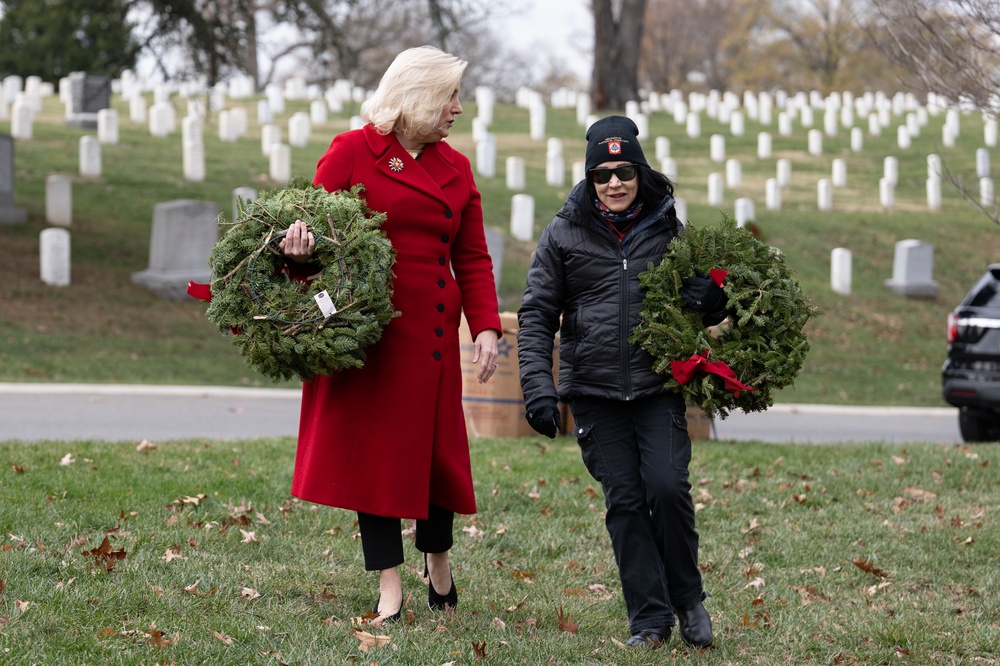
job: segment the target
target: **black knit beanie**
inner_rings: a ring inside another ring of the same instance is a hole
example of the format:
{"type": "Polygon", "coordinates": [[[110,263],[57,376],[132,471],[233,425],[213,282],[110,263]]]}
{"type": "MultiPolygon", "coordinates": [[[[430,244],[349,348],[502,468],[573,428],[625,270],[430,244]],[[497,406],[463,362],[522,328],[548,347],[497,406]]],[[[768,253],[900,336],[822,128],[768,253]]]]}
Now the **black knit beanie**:
{"type": "Polygon", "coordinates": [[[585,168],[587,172],[604,162],[613,161],[625,161],[649,166],[638,140],[638,129],[633,120],[624,116],[609,116],[596,121],[591,125],[586,134],[587,144],[585,159],[585,168]]]}

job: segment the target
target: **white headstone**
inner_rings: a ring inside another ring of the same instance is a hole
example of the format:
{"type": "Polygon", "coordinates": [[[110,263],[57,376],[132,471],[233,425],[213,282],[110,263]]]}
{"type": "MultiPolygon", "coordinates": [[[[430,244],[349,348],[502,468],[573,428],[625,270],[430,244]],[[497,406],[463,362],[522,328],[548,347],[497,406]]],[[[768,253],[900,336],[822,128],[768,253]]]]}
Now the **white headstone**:
{"type": "Polygon", "coordinates": [[[516,156],[510,156],[506,158],[505,165],[506,186],[509,190],[520,191],[524,189],[526,184],[525,170],[526,166],[524,158],[516,156]]]}
{"type": "Polygon", "coordinates": [[[725,136],[718,134],[713,134],[710,138],[710,159],[714,162],[723,162],[725,159],[725,136]]]}
{"type": "Polygon", "coordinates": [[[258,198],[258,191],[252,187],[242,186],[234,189],[232,193],[233,222],[240,222],[239,208],[241,200],[245,204],[254,201],[258,198]]]}
{"type": "Polygon", "coordinates": [[[309,115],[304,112],[296,112],[288,119],[288,142],[290,146],[301,147],[307,146],[311,131],[310,120],[309,115]]]}
{"type": "Polygon", "coordinates": [[[33,124],[34,112],[28,104],[19,101],[15,101],[11,108],[11,125],[10,132],[13,137],[18,140],[31,140],[33,136],[33,124]]]}
{"type": "Polygon", "coordinates": [[[753,199],[746,197],[736,198],[734,210],[736,223],[739,227],[743,227],[750,222],[755,221],[755,207],[753,199]]]}
{"type": "Polygon", "coordinates": [[[558,154],[549,154],[546,158],[546,183],[551,186],[556,187],[560,187],[564,185],[565,181],[565,164],[563,155],[560,153],[558,154]]]}
{"type": "Polygon", "coordinates": [[[591,97],[587,94],[578,94],[576,101],[576,118],[579,125],[585,124],[587,117],[591,115],[592,107],[591,97]]]}
{"type": "Polygon", "coordinates": [[[534,199],[531,195],[525,194],[516,194],[512,196],[512,203],[510,225],[510,230],[513,237],[522,241],[529,241],[533,240],[534,234],[534,199]]]}
{"type": "Polygon", "coordinates": [[[265,99],[264,99],[257,102],[257,120],[259,126],[267,125],[273,123],[273,114],[269,102],[265,99]]]}
{"type": "Polygon", "coordinates": [[[217,114],[218,122],[218,136],[221,141],[226,142],[235,142],[238,138],[233,117],[229,110],[223,110],[217,114]]]}
{"type": "Polygon", "coordinates": [[[998,138],[998,124],[996,119],[992,118],[987,118],[984,122],[984,144],[988,147],[996,147],[998,138]]]}
{"type": "Polygon", "coordinates": [[[72,180],[66,175],[52,174],[46,177],[46,220],[49,224],[62,227],[70,227],[72,222],[72,180]]]}
{"type": "Polygon", "coordinates": [[[328,108],[326,102],[323,100],[312,100],[310,103],[310,112],[309,117],[312,125],[322,125],[328,122],[328,108]]]}
{"type": "Polygon", "coordinates": [[[942,201],[942,196],[941,179],[936,176],[931,176],[926,179],[926,187],[927,205],[930,210],[937,211],[941,209],[942,201]]]}
{"type": "Polygon", "coordinates": [[[847,170],[846,161],[841,158],[835,158],[832,163],[832,168],[831,183],[834,187],[841,188],[846,186],[847,176],[847,170]]]}
{"type": "Polygon", "coordinates": [[[70,284],[71,268],[71,252],[70,233],[67,229],[51,227],[43,230],[40,234],[40,276],[42,282],[51,286],[66,286],[70,284]]]}
{"type": "Polygon", "coordinates": [[[672,180],[676,180],[678,174],[678,170],[676,160],[670,157],[667,157],[660,160],[660,171],[672,180]]]}
{"type": "Polygon", "coordinates": [[[774,210],[776,211],[781,209],[781,186],[776,178],[770,178],[765,181],[766,208],[769,210],[774,210]]]}
{"type": "Polygon", "coordinates": [[[205,178],[205,151],[204,144],[199,140],[193,140],[189,139],[182,142],[182,159],[183,175],[186,180],[196,182],[202,182],[205,178]]]}
{"type": "Polygon", "coordinates": [[[268,156],[269,160],[269,176],[272,181],[282,184],[287,183],[291,178],[291,148],[286,144],[279,143],[273,145],[268,156]]]}
{"type": "Polygon", "coordinates": [[[883,178],[895,186],[898,182],[898,159],[892,156],[888,156],[884,158],[883,178]]]}
{"type": "Polygon", "coordinates": [[[742,170],[740,160],[733,158],[726,160],[725,168],[726,180],[726,187],[733,189],[736,189],[742,187],[742,170]]]}
{"type": "Polygon", "coordinates": [[[771,159],[772,155],[772,138],[770,134],[766,132],[762,132],[758,134],[757,154],[759,159],[771,159]]]}
{"type": "Polygon", "coordinates": [[[928,178],[934,177],[939,179],[943,176],[941,159],[939,155],[935,154],[931,154],[926,157],[927,165],[927,174],[928,178]]]}
{"type": "Polygon", "coordinates": [[[658,136],[655,140],[655,156],[658,161],[670,156],[670,151],[671,147],[669,138],[664,136],[658,136]]]}
{"type": "Polygon", "coordinates": [[[279,125],[268,124],[261,127],[261,149],[264,156],[270,155],[272,148],[282,142],[282,131],[279,125]]]}
{"type": "Polygon", "coordinates": [[[779,187],[789,187],[791,183],[792,166],[790,160],[786,158],[779,158],[776,163],[776,181],[779,187]]]}
{"type": "Polygon", "coordinates": [[[791,113],[784,111],[778,113],[778,131],[780,136],[790,136],[793,134],[792,119],[791,113]]]}
{"type": "Polygon", "coordinates": [[[851,151],[857,153],[862,152],[864,144],[864,134],[860,127],[853,127],[850,132],[851,151]]]}
{"type": "Polygon", "coordinates": [[[574,185],[584,180],[586,176],[586,166],[584,161],[574,161],[571,166],[571,172],[572,182],[574,185]]]}
{"type": "Polygon", "coordinates": [[[493,122],[493,114],[495,103],[495,94],[492,88],[485,86],[477,86],[475,90],[475,99],[477,106],[477,116],[488,128],[493,122]]]}
{"type": "Polygon", "coordinates": [[[888,211],[894,209],[894,192],[895,182],[887,178],[884,177],[879,180],[879,190],[880,204],[882,208],[888,211]]]}
{"type": "Polygon", "coordinates": [[[892,279],[885,280],[885,285],[896,292],[908,297],[935,297],[938,292],[938,284],[933,279],[933,245],[914,239],[899,240],[895,245],[892,279]]]}
{"type": "Polygon", "coordinates": [[[496,143],[495,136],[488,132],[480,141],[476,143],[476,166],[478,174],[486,178],[493,178],[496,174],[496,143]]]}
{"type": "Polygon", "coordinates": [[[147,121],[147,103],[142,95],[136,94],[129,99],[129,117],[131,122],[141,124],[145,124],[147,121]]]}
{"type": "Polygon", "coordinates": [[[817,186],[817,204],[820,211],[828,211],[832,210],[832,187],[830,179],[819,179],[817,186]]]}
{"type": "Polygon", "coordinates": [[[114,145],[119,143],[119,119],[117,111],[113,109],[103,109],[97,112],[97,121],[98,141],[103,144],[109,144],[114,145]]]}
{"type": "Polygon", "coordinates": [[[850,295],[852,288],[852,255],[850,250],[845,248],[836,248],[831,251],[831,287],[834,292],[844,295],[850,295]]]}
{"type": "Polygon", "coordinates": [[[723,176],[719,173],[711,173],[708,175],[707,190],[708,188],[707,201],[708,205],[713,206],[721,206],[723,202],[723,176]]]}
{"type": "Polygon", "coordinates": [[[978,178],[985,178],[991,175],[990,153],[988,149],[984,148],[980,148],[976,150],[976,170],[978,178]]]}
{"type": "Polygon", "coordinates": [[[993,208],[995,203],[994,184],[992,178],[986,177],[979,178],[980,204],[985,208],[993,208]]]}
{"type": "Polygon", "coordinates": [[[900,125],[897,129],[897,144],[900,149],[907,150],[911,147],[911,135],[905,125],[900,125]]]}
{"type": "Polygon", "coordinates": [[[189,281],[208,282],[211,278],[211,270],[208,264],[209,257],[218,239],[218,220],[220,209],[216,203],[190,200],[175,200],[154,205],[148,269],[132,274],[131,281],[148,289],[162,298],[172,300],[181,300],[188,298],[186,292],[189,281]]]}
{"type": "Polygon", "coordinates": [[[696,113],[691,113],[687,115],[686,122],[686,133],[689,138],[699,138],[701,133],[701,129],[700,116],[696,113]]]}
{"type": "Polygon", "coordinates": [[[817,156],[823,154],[823,133],[819,130],[813,129],[815,130],[809,130],[808,135],[808,152],[810,155],[817,156]]]}
{"type": "Polygon", "coordinates": [[[545,139],[546,113],[546,108],[542,99],[535,97],[530,103],[529,110],[529,127],[531,139],[535,141],[541,141],[545,139]]]}
{"type": "Polygon", "coordinates": [[[745,121],[743,113],[738,111],[733,111],[730,118],[730,130],[732,135],[736,137],[742,137],[745,133],[745,121]]]}
{"type": "Polygon", "coordinates": [[[81,176],[88,177],[100,177],[102,172],[101,147],[96,137],[86,135],[79,138],[79,172],[81,176]]]}
{"type": "Polygon", "coordinates": [[[676,198],[674,205],[675,211],[677,218],[681,224],[686,225],[688,221],[688,212],[686,200],[682,198],[676,198]]]}

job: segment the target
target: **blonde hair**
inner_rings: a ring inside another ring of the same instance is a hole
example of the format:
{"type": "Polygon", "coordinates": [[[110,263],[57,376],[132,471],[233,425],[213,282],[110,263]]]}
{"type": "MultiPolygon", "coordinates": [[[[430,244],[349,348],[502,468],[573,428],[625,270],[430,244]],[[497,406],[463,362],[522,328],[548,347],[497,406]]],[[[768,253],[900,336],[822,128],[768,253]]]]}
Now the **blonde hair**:
{"type": "Polygon", "coordinates": [[[406,137],[413,139],[430,133],[437,127],[443,107],[459,87],[460,80],[468,63],[435,47],[423,46],[405,50],[397,55],[382,77],[376,92],[361,105],[361,117],[383,135],[398,131],[406,137]]]}

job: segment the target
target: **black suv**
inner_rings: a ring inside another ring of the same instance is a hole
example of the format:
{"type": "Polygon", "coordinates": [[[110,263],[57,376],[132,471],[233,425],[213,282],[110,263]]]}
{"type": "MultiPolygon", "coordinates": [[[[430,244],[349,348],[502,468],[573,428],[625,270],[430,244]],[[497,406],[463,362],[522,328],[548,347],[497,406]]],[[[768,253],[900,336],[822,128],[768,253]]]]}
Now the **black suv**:
{"type": "Polygon", "coordinates": [[[1000,441],[1000,262],[991,265],[952,313],[948,314],[947,327],[948,357],[942,368],[942,392],[945,401],[959,408],[959,427],[963,439],[968,442],[1000,441]]]}

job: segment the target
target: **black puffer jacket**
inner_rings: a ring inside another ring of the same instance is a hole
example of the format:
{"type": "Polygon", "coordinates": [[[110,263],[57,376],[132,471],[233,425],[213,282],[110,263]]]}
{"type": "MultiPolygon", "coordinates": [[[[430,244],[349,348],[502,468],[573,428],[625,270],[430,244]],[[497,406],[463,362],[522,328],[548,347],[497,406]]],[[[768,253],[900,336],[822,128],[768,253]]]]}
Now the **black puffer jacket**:
{"type": "Polygon", "coordinates": [[[560,330],[558,396],[565,402],[576,396],[631,400],[661,393],[667,378],[652,371],[652,356],[628,340],[640,320],[644,294],[637,277],[651,265],[658,265],[669,242],[679,234],[672,198],[668,196],[657,209],[635,224],[621,244],[606,223],[594,216],[586,181],[578,184],[541,236],[530,266],[523,300],[518,312],[519,331],[517,335],[521,386],[527,405],[540,398],[557,395],[551,368],[555,331],[560,330]]]}

